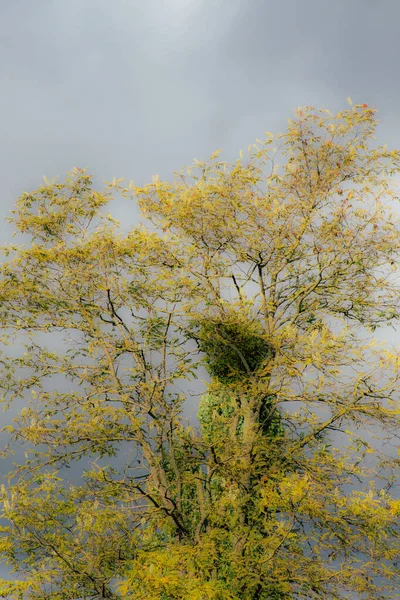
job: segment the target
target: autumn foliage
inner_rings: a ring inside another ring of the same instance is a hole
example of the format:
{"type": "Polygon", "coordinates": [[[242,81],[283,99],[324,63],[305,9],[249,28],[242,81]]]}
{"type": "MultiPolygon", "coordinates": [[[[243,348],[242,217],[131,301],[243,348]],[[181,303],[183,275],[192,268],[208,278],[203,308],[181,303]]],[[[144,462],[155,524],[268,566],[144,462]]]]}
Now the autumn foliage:
{"type": "Polygon", "coordinates": [[[232,165],[221,161],[218,153],[181,171],[170,181],[155,180],[144,188],[114,180],[104,191],[94,191],[90,175],[75,168],[65,181],[48,181],[36,191],[21,195],[12,218],[16,230],[27,235],[27,246],[5,246],[0,281],[2,345],[0,386],[6,408],[23,399],[24,407],[7,430],[11,441],[4,455],[21,448],[25,451],[2,488],[1,556],[16,573],[16,581],[2,582],[3,597],[47,600],[103,598],[142,600],[215,600],[346,599],[353,593],[366,600],[397,598],[400,504],[393,487],[399,465],[394,439],[399,427],[399,353],[373,340],[377,328],[395,323],[399,315],[399,290],[396,277],[399,248],[399,224],[395,209],[400,153],[375,144],[375,111],[364,103],[337,114],[308,107],[299,110],[283,135],[268,134],[232,165]],[[115,194],[136,201],[146,222],[124,235],[105,208],[115,194]],[[198,423],[188,423],[181,414],[185,406],[198,406],[198,423]],[[202,365],[208,370],[209,381],[203,382],[202,365]]]}

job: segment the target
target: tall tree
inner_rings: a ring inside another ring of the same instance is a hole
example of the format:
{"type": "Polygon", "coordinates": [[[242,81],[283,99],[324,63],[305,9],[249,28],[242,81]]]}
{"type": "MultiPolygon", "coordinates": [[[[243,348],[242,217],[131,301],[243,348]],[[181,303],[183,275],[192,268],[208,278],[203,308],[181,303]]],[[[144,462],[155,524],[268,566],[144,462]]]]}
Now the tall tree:
{"type": "Polygon", "coordinates": [[[335,115],[307,107],[299,111],[276,143],[270,134],[231,166],[219,160],[218,154],[181,172],[170,182],[155,181],[142,189],[116,180],[102,193],[93,190],[90,176],[76,168],[64,183],[50,182],[20,198],[13,219],[18,231],[31,235],[29,247],[8,246],[0,284],[3,345],[25,336],[26,351],[16,358],[3,351],[1,385],[5,404],[32,396],[9,430],[16,446],[23,445],[27,452],[3,489],[2,555],[23,579],[3,584],[3,597],[49,599],[114,598],[162,600],[256,600],[346,598],[353,592],[365,599],[395,598],[399,575],[397,564],[400,503],[391,492],[399,460],[383,453],[385,438],[392,442],[399,425],[399,354],[373,342],[372,331],[399,318],[399,292],[395,277],[399,247],[398,219],[392,212],[400,153],[374,144],[375,114],[367,105],[358,105],[335,115]],[[114,192],[133,197],[155,228],[138,227],[124,237],[104,208],[114,192]],[[183,403],[199,401],[199,428],[188,426],[182,416],[183,403]],[[204,362],[211,378],[205,389],[197,369],[204,362]],[[75,463],[73,483],[64,470],[75,463]]]}

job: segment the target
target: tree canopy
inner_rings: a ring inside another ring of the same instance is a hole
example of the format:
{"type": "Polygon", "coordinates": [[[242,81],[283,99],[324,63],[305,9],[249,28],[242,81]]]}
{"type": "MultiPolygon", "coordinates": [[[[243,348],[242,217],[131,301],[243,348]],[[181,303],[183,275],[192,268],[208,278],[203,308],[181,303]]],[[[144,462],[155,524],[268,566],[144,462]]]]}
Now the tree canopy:
{"type": "Polygon", "coordinates": [[[400,502],[394,487],[399,465],[394,442],[399,429],[399,353],[373,340],[376,328],[395,323],[399,315],[398,260],[400,223],[394,209],[400,152],[375,143],[375,109],[357,104],[337,114],[308,107],[298,110],[283,135],[268,134],[232,165],[220,160],[218,153],[175,174],[171,182],[157,179],[143,187],[114,180],[99,192],[85,170],[75,168],[64,181],[47,181],[37,190],[21,195],[11,219],[17,231],[28,236],[28,244],[4,246],[0,278],[2,343],[0,387],[5,408],[24,400],[25,406],[7,429],[11,441],[3,456],[17,450],[17,462],[2,488],[1,556],[15,574],[15,581],[2,581],[0,596],[17,599],[72,600],[101,598],[143,600],[215,600],[346,599],[352,593],[365,600],[397,598],[400,502]],[[125,235],[105,208],[115,194],[136,201],[146,222],[125,235]],[[198,424],[184,420],[183,407],[198,405],[198,424]],[[202,381],[201,364],[207,366],[209,381],[202,381]],[[14,343],[25,346],[19,354],[8,349],[14,343]]]}

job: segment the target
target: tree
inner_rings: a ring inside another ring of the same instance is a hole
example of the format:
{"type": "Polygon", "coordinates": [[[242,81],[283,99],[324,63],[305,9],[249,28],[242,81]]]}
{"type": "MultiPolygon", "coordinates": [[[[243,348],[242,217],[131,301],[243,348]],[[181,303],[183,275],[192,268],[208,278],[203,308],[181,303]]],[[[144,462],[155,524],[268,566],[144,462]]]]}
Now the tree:
{"type": "Polygon", "coordinates": [[[399,318],[399,295],[395,277],[399,247],[398,218],[390,212],[396,193],[393,177],[398,174],[400,153],[374,144],[375,110],[361,104],[336,114],[307,108],[298,111],[274,149],[270,133],[232,166],[219,160],[218,154],[177,174],[173,182],[158,181],[141,188],[115,180],[102,192],[94,191],[88,173],[76,168],[64,182],[50,182],[20,198],[12,219],[18,231],[30,235],[30,246],[7,246],[0,285],[3,344],[1,387],[5,404],[32,396],[9,430],[15,445],[26,448],[26,458],[15,467],[3,492],[2,554],[23,581],[4,582],[3,597],[56,600],[90,598],[170,600],[343,599],[353,592],[363,599],[395,598],[399,575],[397,563],[400,501],[391,493],[399,459],[384,453],[386,439],[392,443],[399,425],[399,354],[373,342],[372,331],[399,318]],[[153,228],[140,226],[123,237],[116,222],[102,210],[115,192],[135,199],[153,228]],[[199,397],[199,428],[187,425],[182,416],[183,403],[199,397]],[[26,352],[12,358],[5,347],[23,334],[26,352]],[[198,368],[203,362],[211,376],[207,387],[201,383],[198,368]],[[75,466],[69,481],[67,467],[75,466]]]}

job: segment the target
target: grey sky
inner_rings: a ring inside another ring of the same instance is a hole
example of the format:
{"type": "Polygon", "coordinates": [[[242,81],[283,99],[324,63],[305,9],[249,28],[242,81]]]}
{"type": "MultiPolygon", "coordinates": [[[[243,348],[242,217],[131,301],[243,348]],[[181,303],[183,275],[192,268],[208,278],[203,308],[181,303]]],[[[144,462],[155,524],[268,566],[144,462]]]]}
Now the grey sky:
{"type": "MultiPolygon", "coordinates": [[[[399,148],[400,48],[400,0],[0,0],[0,106],[1,216],[6,218],[20,192],[39,186],[43,176],[62,176],[74,166],[87,166],[98,182],[117,176],[145,183],[156,173],[166,178],[175,170],[197,158],[208,157],[216,148],[223,148],[223,156],[230,161],[265,131],[283,131],[294,108],[306,104],[337,109],[345,108],[347,95],[355,102],[373,104],[380,112],[379,140],[399,148]]],[[[127,203],[116,206],[113,212],[120,219],[135,221],[135,210],[127,203]]],[[[0,218],[0,235],[8,242],[13,229],[0,218]]]]}
{"type": "Polygon", "coordinates": [[[0,102],[2,186],[2,213],[6,213],[22,190],[38,185],[43,175],[64,175],[73,165],[86,165],[99,181],[122,176],[146,183],[154,172],[165,178],[195,157],[202,158],[221,146],[228,160],[266,131],[282,131],[293,109],[303,104],[344,108],[349,94],[355,102],[366,102],[380,108],[381,136],[385,142],[397,144],[399,33],[400,2],[394,0],[148,0],[1,0],[0,5],[0,102]]]}

